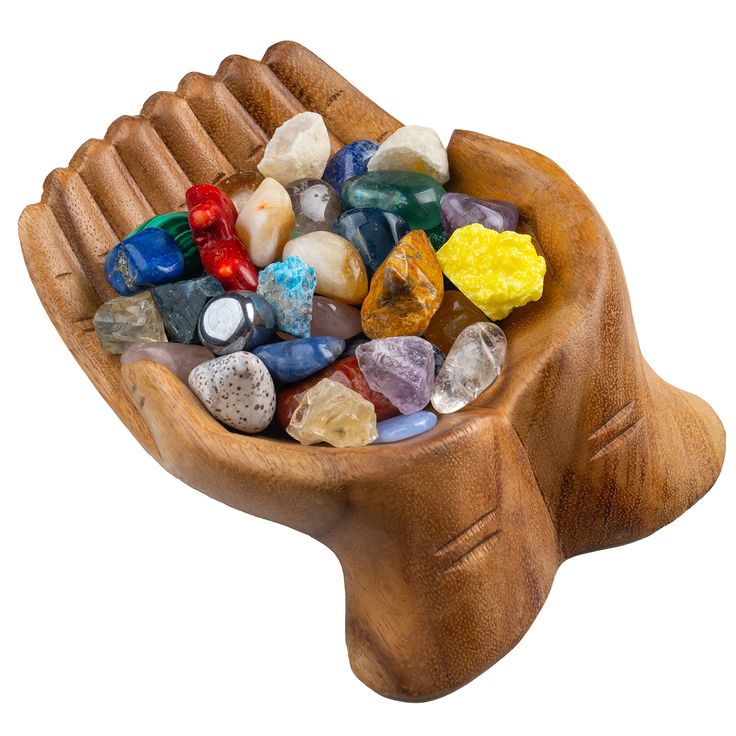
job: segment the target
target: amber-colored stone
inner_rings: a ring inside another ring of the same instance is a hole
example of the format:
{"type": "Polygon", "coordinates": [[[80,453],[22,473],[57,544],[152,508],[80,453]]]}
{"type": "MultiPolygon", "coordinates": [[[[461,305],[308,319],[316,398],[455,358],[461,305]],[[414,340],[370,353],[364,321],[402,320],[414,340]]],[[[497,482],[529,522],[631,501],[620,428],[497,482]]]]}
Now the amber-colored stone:
{"type": "Polygon", "coordinates": [[[439,308],[432,318],[424,334],[425,338],[438,347],[445,353],[449,352],[457,337],[464,328],[473,323],[489,321],[481,309],[473,304],[462,292],[455,290],[449,290],[444,293],[443,299],[439,308]]]}
{"type": "Polygon", "coordinates": [[[374,339],[397,336],[421,336],[427,328],[432,317],[441,304],[444,292],[442,271],[434,250],[425,232],[421,230],[415,230],[408,233],[392,250],[373,276],[368,294],[362,306],[361,312],[363,331],[369,337],[374,339]]]}

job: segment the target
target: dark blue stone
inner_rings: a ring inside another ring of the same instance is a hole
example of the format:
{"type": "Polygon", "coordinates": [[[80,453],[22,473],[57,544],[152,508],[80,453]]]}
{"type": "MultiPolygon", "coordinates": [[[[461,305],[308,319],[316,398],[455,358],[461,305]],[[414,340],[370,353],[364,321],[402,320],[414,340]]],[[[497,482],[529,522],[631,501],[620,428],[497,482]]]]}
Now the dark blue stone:
{"type": "Polygon", "coordinates": [[[257,347],[252,352],[263,361],[273,378],[283,383],[289,383],[301,380],[321,370],[337,360],[345,347],[345,341],[335,337],[321,336],[291,340],[257,347]]]}
{"type": "Polygon", "coordinates": [[[351,242],[360,254],[370,278],[385,259],[391,250],[409,231],[409,227],[403,218],[387,211],[376,207],[365,207],[349,210],[342,213],[335,221],[332,226],[332,231],[351,242]]]}
{"type": "Polygon", "coordinates": [[[368,162],[379,148],[378,143],[368,140],[358,140],[343,147],[335,154],[325,169],[322,179],[327,182],[339,193],[344,182],[348,179],[366,172],[368,162]]]}
{"type": "Polygon", "coordinates": [[[421,411],[408,415],[401,415],[379,422],[377,428],[378,435],[373,444],[393,443],[423,433],[434,427],[437,421],[437,417],[434,413],[427,411],[421,411]]]}
{"type": "Polygon", "coordinates": [[[118,244],[107,254],[104,264],[104,274],[115,291],[124,296],[130,296],[142,290],[161,284],[178,280],[182,277],[184,268],[184,258],[176,240],[161,228],[149,228],[132,235],[118,244]]]}
{"type": "Polygon", "coordinates": [[[360,345],[370,342],[370,339],[361,333],[361,334],[347,341],[345,348],[340,356],[340,359],[354,356],[357,348],[360,345]]]}
{"type": "Polygon", "coordinates": [[[210,275],[197,278],[153,287],[151,293],[155,304],[163,320],[168,337],[171,342],[184,343],[199,343],[197,327],[200,314],[205,305],[211,298],[224,293],[224,289],[219,281],[210,275]]]}

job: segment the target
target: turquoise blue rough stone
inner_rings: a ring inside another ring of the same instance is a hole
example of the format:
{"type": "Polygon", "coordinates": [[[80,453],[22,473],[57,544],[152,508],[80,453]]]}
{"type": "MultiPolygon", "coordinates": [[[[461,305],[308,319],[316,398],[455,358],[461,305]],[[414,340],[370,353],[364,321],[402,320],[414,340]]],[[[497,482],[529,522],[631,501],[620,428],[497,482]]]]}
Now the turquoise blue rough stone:
{"type": "Polygon", "coordinates": [[[150,228],[141,231],[120,242],[107,254],[104,264],[104,273],[112,288],[122,296],[130,296],[157,285],[178,280],[182,277],[184,268],[184,257],[175,239],[161,228],[150,228]]]}
{"type": "Polygon", "coordinates": [[[368,162],[378,150],[379,144],[373,141],[363,139],[348,144],[336,152],[324,171],[322,179],[327,181],[338,193],[346,180],[367,171],[368,162]]]}
{"type": "Polygon", "coordinates": [[[312,302],[317,280],[314,267],[306,265],[298,256],[289,256],[282,262],[274,262],[260,272],[257,291],[264,296],[271,305],[275,313],[277,330],[298,337],[309,337],[311,324],[312,302]]]}
{"type": "Polygon", "coordinates": [[[381,444],[397,442],[425,432],[434,427],[437,421],[437,417],[434,413],[427,411],[421,411],[408,415],[401,415],[379,422],[377,428],[378,435],[372,444],[381,444]]]}
{"type": "Polygon", "coordinates": [[[266,366],[273,378],[282,383],[290,383],[299,381],[321,370],[337,360],[345,347],[345,341],[337,337],[320,336],[293,340],[260,346],[253,350],[254,354],[258,356],[266,366]]]}
{"type": "Polygon", "coordinates": [[[157,308],[162,317],[169,340],[178,343],[198,343],[197,329],[200,313],[210,299],[225,292],[222,286],[217,279],[211,276],[204,276],[198,278],[167,284],[160,285],[152,289],[151,293],[157,308]]]}

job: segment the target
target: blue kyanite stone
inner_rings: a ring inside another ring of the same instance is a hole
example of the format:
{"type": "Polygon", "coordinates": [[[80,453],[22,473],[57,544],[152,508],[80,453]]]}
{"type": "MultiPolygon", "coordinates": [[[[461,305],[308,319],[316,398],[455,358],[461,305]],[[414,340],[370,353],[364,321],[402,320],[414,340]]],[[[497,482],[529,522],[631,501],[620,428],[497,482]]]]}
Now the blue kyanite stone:
{"type": "Polygon", "coordinates": [[[210,275],[169,284],[163,284],[153,288],[151,292],[155,304],[163,320],[168,337],[171,342],[184,343],[198,343],[197,327],[200,314],[205,305],[211,298],[224,293],[224,289],[219,281],[210,275]]]}
{"type": "Polygon", "coordinates": [[[409,231],[409,227],[403,218],[387,211],[376,207],[366,207],[348,210],[339,215],[332,226],[332,231],[349,241],[353,244],[363,260],[370,278],[385,259],[391,250],[409,231]]]}
{"type": "Polygon", "coordinates": [[[342,147],[332,158],[325,169],[322,179],[328,182],[338,193],[346,180],[353,177],[366,172],[368,163],[379,148],[378,143],[368,140],[359,140],[342,147]]]}
{"type": "Polygon", "coordinates": [[[434,413],[427,411],[420,411],[409,415],[401,415],[379,422],[377,428],[378,435],[373,444],[392,443],[409,438],[427,431],[437,423],[437,417],[434,413]]]}
{"type": "Polygon", "coordinates": [[[317,281],[314,267],[306,265],[298,256],[289,256],[282,262],[273,262],[259,273],[258,292],[263,295],[271,305],[275,313],[277,330],[299,337],[309,337],[311,324],[312,300],[317,281]]]}
{"type": "Polygon", "coordinates": [[[161,284],[178,280],[183,276],[184,262],[182,253],[174,238],[162,229],[151,227],[133,235],[119,243],[108,253],[104,263],[105,276],[115,291],[124,296],[130,296],[142,290],[161,284]]]}
{"type": "Polygon", "coordinates": [[[292,340],[258,347],[252,351],[264,363],[274,379],[283,383],[289,383],[301,380],[323,369],[338,359],[345,346],[345,341],[337,337],[319,336],[292,340]]]}

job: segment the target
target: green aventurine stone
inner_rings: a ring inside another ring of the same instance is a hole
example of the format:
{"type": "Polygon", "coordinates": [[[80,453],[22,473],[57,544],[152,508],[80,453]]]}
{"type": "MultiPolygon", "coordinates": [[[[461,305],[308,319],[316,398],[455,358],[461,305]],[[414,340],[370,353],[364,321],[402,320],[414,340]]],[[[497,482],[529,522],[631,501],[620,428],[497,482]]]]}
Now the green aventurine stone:
{"type": "Polygon", "coordinates": [[[184,260],[184,268],[183,279],[192,278],[203,274],[203,268],[198,251],[194,242],[193,236],[189,225],[187,212],[173,212],[155,216],[142,224],[129,234],[132,235],[148,228],[161,228],[174,238],[182,253],[184,260]]]}
{"type": "Polygon", "coordinates": [[[403,218],[412,230],[420,229],[428,231],[441,225],[440,202],[446,191],[435,179],[427,175],[410,171],[387,171],[368,172],[349,179],[343,186],[341,193],[344,210],[365,207],[378,207],[393,213],[403,218]]]}

